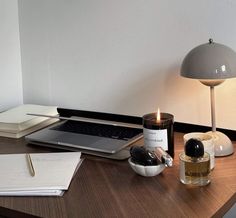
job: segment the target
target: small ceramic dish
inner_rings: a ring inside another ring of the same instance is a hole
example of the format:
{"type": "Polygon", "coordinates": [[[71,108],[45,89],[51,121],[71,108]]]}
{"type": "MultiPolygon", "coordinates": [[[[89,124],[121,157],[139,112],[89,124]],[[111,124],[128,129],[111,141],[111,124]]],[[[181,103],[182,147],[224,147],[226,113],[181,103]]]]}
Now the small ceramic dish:
{"type": "Polygon", "coordinates": [[[132,169],[138,174],[146,177],[150,177],[155,176],[159,174],[165,169],[165,165],[164,164],[160,164],[152,166],[145,166],[132,162],[131,158],[129,158],[128,161],[132,169]]]}

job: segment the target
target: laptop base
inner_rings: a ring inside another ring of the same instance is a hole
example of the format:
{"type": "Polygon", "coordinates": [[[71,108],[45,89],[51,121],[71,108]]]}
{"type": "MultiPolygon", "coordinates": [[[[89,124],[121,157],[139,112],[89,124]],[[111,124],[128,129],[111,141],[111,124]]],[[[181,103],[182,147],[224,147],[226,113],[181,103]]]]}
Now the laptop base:
{"type": "Polygon", "coordinates": [[[65,150],[70,151],[81,151],[83,155],[84,154],[87,154],[102,157],[117,160],[125,160],[129,158],[130,156],[130,146],[128,146],[117,152],[113,154],[111,154],[100,152],[93,151],[81,149],[76,149],[76,148],[59,145],[48,144],[46,143],[37,142],[33,141],[35,142],[30,142],[29,144],[30,146],[30,143],[33,143],[32,146],[39,145],[37,146],[42,146],[59,149],[65,151],[65,150]]]}

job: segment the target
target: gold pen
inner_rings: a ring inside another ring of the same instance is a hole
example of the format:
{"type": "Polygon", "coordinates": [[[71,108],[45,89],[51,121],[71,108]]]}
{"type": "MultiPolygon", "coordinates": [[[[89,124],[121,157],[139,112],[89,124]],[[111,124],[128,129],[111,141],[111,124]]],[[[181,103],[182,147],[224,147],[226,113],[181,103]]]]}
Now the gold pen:
{"type": "Polygon", "coordinates": [[[26,154],[27,161],[29,168],[31,176],[34,177],[35,176],[35,172],[32,161],[30,154],[26,154]]]}

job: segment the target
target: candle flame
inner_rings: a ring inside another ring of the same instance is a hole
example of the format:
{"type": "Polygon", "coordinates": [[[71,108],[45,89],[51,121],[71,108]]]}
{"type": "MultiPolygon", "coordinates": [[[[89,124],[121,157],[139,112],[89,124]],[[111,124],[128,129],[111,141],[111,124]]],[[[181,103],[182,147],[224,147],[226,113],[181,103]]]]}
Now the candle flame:
{"type": "Polygon", "coordinates": [[[156,116],[156,121],[159,122],[160,122],[161,118],[160,117],[160,109],[158,108],[156,116]]]}

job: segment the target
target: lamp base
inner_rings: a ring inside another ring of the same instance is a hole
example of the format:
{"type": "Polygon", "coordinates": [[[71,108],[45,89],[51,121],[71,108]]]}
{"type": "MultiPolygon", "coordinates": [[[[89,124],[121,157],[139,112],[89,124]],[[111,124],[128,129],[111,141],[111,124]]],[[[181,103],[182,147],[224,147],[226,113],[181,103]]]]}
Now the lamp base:
{"type": "Polygon", "coordinates": [[[214,144],[215,156],[217,157],[222,156],[226,156],[230,155],[234,153],[234,148],[232,143],[230,139],[224,134],[218,131],[210,131],[206,133],[212,135],[214,144]]]}

